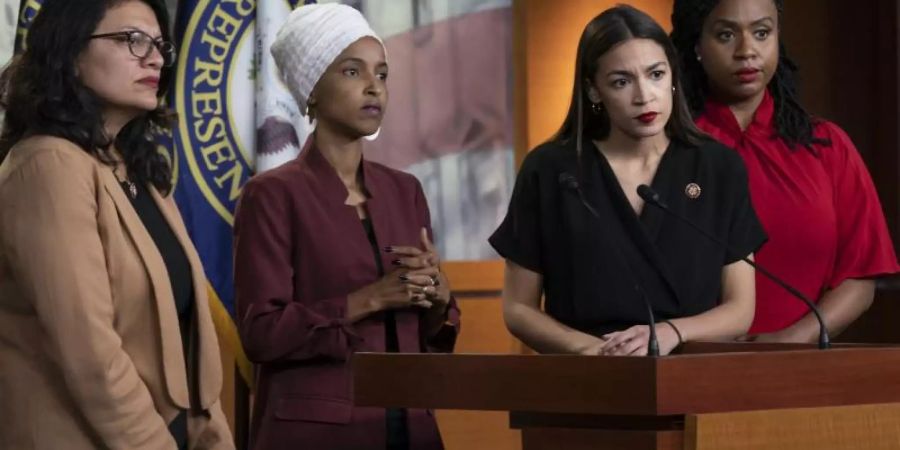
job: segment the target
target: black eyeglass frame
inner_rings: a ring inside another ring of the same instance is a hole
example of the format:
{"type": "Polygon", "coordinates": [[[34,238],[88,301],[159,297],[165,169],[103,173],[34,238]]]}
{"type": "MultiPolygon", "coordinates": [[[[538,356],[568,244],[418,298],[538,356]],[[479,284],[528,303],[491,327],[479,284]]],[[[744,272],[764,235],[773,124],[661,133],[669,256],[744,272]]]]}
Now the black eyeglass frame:
{"type": "Polygon", "coordinates": [[[130,53],[134,56],[142,60],[150,56],[154,47],[159,51],[163,58],[163,67],[169,67],[173,65],[177,56],[175,45],[171,42],[163,40],[162,37],[155,39],[145,32],[138,30],[127,30],[118,32],[99,34],[90,36],[89,39],[115,39],[127,42],[130,53]],[[134,44],[138,41],[133,35],[138,35],[146,37],[152,44],[143,55],[139,54],[134,50],[134,44]]]}

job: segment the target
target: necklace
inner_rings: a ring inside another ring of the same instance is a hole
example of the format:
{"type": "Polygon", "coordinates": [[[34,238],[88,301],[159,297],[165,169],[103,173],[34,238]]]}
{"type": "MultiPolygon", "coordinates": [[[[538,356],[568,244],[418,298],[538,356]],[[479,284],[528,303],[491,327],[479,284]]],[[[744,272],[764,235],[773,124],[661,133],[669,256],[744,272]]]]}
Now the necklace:
{"type": "Polygon", "coordinates": [[[135,183],[127,179],[120,182],[123,188],[129,195],[132,199],[136,199],[137,195],[137,187],[135,183]]]}
{"type": "Polygon", "coordinates": [[[121,186],[125,192],[129,195],[132,200],[136,199],[138,193],[137,190],[137,185],[132,181],[128,179],[127,175],[120,179],[118,173],[118,167],[113,169],[113,172],[119,180],[121,186]]]}

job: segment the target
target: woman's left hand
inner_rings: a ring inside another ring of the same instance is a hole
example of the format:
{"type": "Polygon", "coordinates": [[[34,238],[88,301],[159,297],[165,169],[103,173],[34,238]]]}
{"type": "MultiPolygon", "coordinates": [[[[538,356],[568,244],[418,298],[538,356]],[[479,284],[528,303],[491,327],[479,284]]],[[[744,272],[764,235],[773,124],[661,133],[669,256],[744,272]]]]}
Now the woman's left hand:
{"type": "Polygon", "coordinates": [[[449,303],[451,294],[447,277],[440,269],[440,257],[435,247],[428,237],[426,229],[421,228],[421,240],[424,250],[415,247],[403,246],[389,246],[391,254],[399,255],[392,263],[408,270],[403,275],[403,281],[418,290],[423,299],[429,300],[433,304],[432,309],[443,312],[449,303]]]}
{"type": "MultiPolygon", "coordinates": [[[[811,341],[801,336],[794,330],[789,328],[774,332],[743,336],[737,339],[739,341],[767,343],[812,343],[816,342],[815,340],[811,341]]],[[[817,334],[815,338],[819,338],[817,334]]]]}
{"type": "MultiPolygon", "coordinates": [[[[607,341],[601,351],[600,355],[613,356],[646,356],[647,354],[650,333],[648,325],[636,325],[625,330],[607,334],[601,337],[607,341]]],[[[664,323],[660,323],[655,326],[658,341],[659,345],[660,355],[668,355],[679,343],[678,337],[672,329],[664,323]]]]}

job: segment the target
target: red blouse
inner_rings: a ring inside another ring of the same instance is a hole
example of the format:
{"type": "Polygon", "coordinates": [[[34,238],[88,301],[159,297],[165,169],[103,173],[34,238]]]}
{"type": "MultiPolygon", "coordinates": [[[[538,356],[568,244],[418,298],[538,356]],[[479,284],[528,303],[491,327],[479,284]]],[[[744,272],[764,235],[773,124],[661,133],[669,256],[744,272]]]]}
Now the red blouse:
{"type": "MultiPolygon", "coordinates": [[[[697,121],[699,127],[741,155],[747,167],[752,203],[770,240],[755,254],[756,261],[815,301],[820,299],[825,290],[835,288],[848,278],[867,278],[900,271],[877,194],[867,170],[856,148],[843,130],[831,122],[823,121],[816,126],[815,136],[830,140],[831,145],[814,145],[814,153],[802,147],[792,150],[775,133],[773,99],[767,91],[748,128],[743,132],[728,105],[708,101],[703,114],[697,121]]],[[[756,313],[750,333],[763,333],[777,331],[793,324],[808,313],[807,306],[758,273],[756,313]]]]}

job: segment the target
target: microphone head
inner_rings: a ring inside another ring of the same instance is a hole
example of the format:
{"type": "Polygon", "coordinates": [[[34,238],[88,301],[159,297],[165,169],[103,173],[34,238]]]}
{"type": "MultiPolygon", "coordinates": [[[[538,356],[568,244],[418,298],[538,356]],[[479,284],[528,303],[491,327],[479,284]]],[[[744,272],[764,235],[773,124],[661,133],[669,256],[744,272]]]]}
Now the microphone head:
{"type": "Polygon", "coordinates": [[[645,202],[664,208],[667,206],[661,201],[659,194],[649,186],[642,183],[637,189],[638,194],[645,202]]]}
{"type": "Polygon", "coordinates": [[[579,188],[579,184],[577,178],[571,174],[567,172],[559,173],[558,181],[560,185],[567,189],[571,189],[576,190],[579,188]]]}
{"type": "Polygon", "coordinates": [[[653,202],[658,199],[658,195],[652,188],[645,184],[642,184],[637,187],[637,193],[644,201],[649,202],[653,202]]]}

